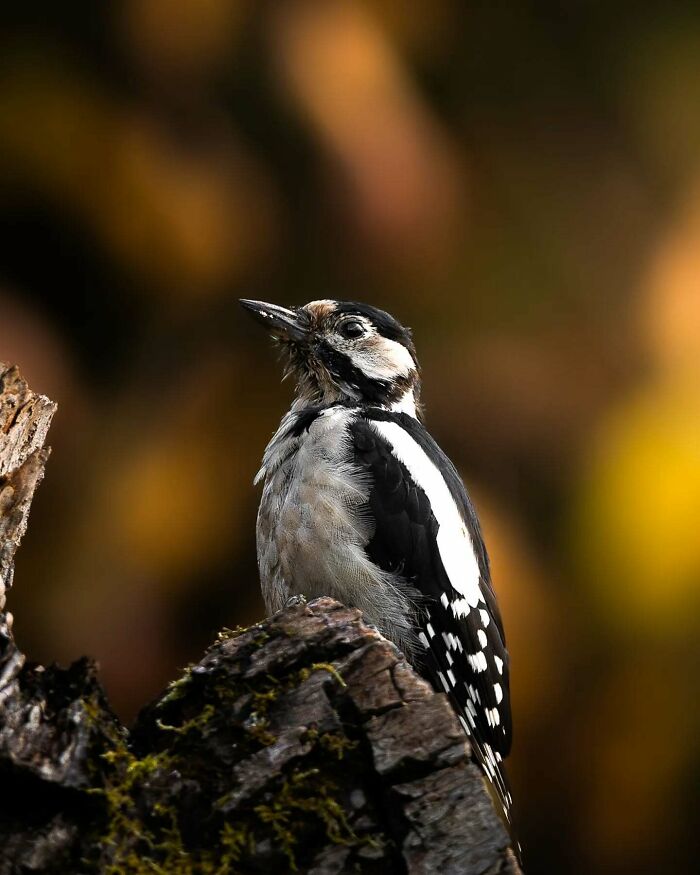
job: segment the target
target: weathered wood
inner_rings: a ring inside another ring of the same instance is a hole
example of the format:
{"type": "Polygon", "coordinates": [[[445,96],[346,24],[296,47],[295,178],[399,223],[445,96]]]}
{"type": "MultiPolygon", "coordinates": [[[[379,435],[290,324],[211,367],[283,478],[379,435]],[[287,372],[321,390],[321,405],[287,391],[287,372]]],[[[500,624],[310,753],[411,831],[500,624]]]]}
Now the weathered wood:
{"type": "Polygon", "coordinates": [[[35,489],[42,478],[49,450],[44,448],[44,443],[56,406],[46,397],[32,392],[15,367],[9,367],[0,362],[0,611],[4,608],[7,590],[12,586],[14,568],[13,561],[15,552],[26,529],[29,510],[35,489]]]}
{"type": "MultiPolygon", "coordinates": [[[[223,631],[198,664],[190,667],[142,712],[130,733],[112,715],[92,663],[82,659],[67,669],[30,665],[16,648],[5,615],[0,613],[0,875],[27,873],[281,873],[294,871],[325,875],[354,872],[489,875],[520,872],[478,770],[469,760],[469,745],[447,701],[414,673],[397,649],[363,621],[359,612],[326,598],[307,604],[301,601],[247,630],[223,631]]],[[[0,448],[8,499],[0,505],[0,555],[12,558],[46,457],[41,447],[54,407],[30,394],[15,372],[4,370],[17,402],[0,399],[9,438],[0,448]]]]}

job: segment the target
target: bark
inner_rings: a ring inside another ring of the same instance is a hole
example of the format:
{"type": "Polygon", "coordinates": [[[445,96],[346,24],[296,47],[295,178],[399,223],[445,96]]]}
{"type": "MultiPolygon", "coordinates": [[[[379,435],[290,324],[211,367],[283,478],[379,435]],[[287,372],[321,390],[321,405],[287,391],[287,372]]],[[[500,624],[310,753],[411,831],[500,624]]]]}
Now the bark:
{"type": "MultiPolygon", "coordinates": [[[[326,598],[306,604],[303,600],[246,630],[224,630],[206,652],[142,712],[129,733],[110,710],[93,663],[84,658],[67,669],[30,664],[15,646],[7,613],[0,614],[0,873],[285,873],[449,873],[494,875],[519,872],[506,832],[494,810],[477,767],[470,762],[468,742],[446,700],[413,672],[397,649],[363,621],[359,612],[326,598]]],[[[12,580],[12,557],[26,526],[29,506],[48,454],[42,447],[55,406],[30,392],[15,370],[0,367],[0,577],[6,589],[12,580]]]]}
{"type": "Polygon", "coordinates": [[[29,510],[35,489],[42,478],[49,451],[43,446],[56,406],[46,397],[32,393],[16,368],[7,366],[0,362],[0,611],[5,607],[6,591],[12,586],[14,554],[26,529],[29,510]]]}

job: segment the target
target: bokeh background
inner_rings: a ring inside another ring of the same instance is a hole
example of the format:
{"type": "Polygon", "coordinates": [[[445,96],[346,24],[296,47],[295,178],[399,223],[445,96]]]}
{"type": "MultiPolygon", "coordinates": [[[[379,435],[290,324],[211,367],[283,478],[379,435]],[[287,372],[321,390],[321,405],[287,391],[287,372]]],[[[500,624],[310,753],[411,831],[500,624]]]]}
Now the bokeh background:
{"type": "Polygon", "coordinates": [[[111,699],[126,720],[207,643],[217,629],[262,618],[254,551],[254,521],[259,492],[251,484],[262,451],[291,397],[268,343],[235,303],[240,295],[291,304],[324,297],[359,299],[388,309],[413,328],[423,364],[428,426],[458,465],[480,507],[512,651],[516,739],[511,768],[530,873],[658,873],[694,871],[698,860],[700,503],[700,9],[696,2],[473,2],[469,0],[273,0],[123,0],[119,3],[29,1],[2,4],[0,39],[0,359],[18,363],[33,386],[59,402],[46,481],[37,496],[10,599],[19,642],[35,659],[69,661],[86,652],[98,657],[111,699]]]}

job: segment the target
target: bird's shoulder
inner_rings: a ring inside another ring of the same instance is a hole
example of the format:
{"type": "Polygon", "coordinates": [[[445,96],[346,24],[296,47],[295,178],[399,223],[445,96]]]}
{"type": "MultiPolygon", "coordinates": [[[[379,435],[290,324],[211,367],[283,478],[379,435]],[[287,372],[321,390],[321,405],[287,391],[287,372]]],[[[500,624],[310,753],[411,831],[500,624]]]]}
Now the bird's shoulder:
{"type": "Polygon", "coordinates": [[[379,489],[388,468],[393,470],[430,498],[424,509],[427,514],[432,503],[454,504],[473,544],[481,576],[490,583],[490,573],[488,555],[485,549],[478,516],[460,475],[455,466],[420,420],[408,413],[370,407],[359,410],[348,425],[356,458],[371,467],[379,489]]]}
{"type": "Polygon", "coordinates": [[[268,477],[295,459],[301,448],[309,449],[315,446],[324,458],[341,457],[344,453],[347,442],[347,430],[357,411],[357,407],[341,403],[321,405],[311,405],[300,408],[292,408],[282,419],[265,450],[262,465],[255,478],[256,483],[268,477]]]}

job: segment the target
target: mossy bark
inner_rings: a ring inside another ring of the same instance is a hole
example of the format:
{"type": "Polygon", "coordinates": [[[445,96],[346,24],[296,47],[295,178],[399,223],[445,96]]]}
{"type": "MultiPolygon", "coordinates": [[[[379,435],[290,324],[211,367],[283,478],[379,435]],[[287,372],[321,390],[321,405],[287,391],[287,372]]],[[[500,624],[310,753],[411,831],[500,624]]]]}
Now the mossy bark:
{"type": "MultiPolygon", "coordinates": [[[[515,873],[519,871],[478,770],[469,760],[469,746],[444,696],[417,676],[392,644],[364,623],[359,612],[326,598],[308,604],[301,602],[246,630],[224,630],[201,659],[144,709],[129,733],[113,715],[90,662],[83,659],[67,669],[29,665],[14,643],[7,614],[0,613],[0,875],[19,873],[267,873],[302,872],[324,875],[335,873],[515,873]]],[[[41,448],[54,406],[31,394],[15,372],[0,366],[0,541],[0,571],[6,584],[12,581],[12,557],[24,529],[33,491],[41,477],[47,453],[41,448]],[[15,400],[7,404],[8,386],[15,400]]]]}

